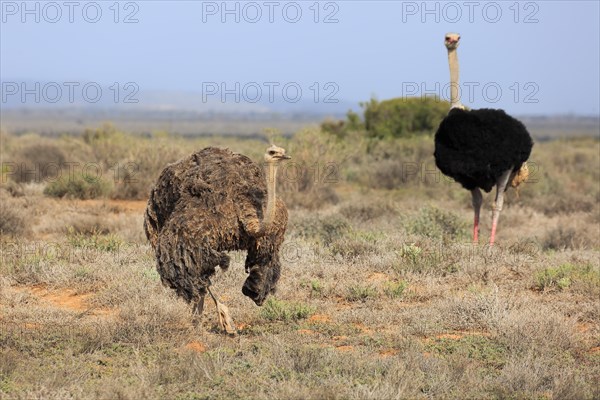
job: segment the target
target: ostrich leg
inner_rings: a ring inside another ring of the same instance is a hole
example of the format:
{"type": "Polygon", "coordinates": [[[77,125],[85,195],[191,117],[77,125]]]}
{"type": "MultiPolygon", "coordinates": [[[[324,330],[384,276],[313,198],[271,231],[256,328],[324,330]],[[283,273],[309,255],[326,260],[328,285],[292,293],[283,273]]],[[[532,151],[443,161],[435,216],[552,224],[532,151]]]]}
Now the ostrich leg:
{"type": "Polygon", "coordinates": [[[478,243],[480,210],[483,200],[482,194],[479,188],[476,188],[471,191],[472,197],[472,203],[474,211],[474,217],[473,238],[473,243],[478,243]]]}
{"type": "Polygon", "coordinates": [[[492,217],[492,227],[490,239],[490,247],[494,244],[495,239],[495,235],[499,217],[503,206],[503,201],[504,195],[508,181],[512,171],[512,168],[503,173],[497,181],[496,188],[496,194],[492,217]]]}
{"type": "Polygon", "coordinates": [[[194,324],[198,324],[200,321],[204,306],[204,299],[205,295],[199,295],[193,305],[192,313],[193,315],[194,324]]]}
{"type": "Polygon", "coordinates": [[[230,315],[229,310],[225,305],[218,301],[218,300],[215,296],[210,289],[210,282],[207,290],[209,294],[213,300],[217,309],[219,319],[219,323],[221,327],[227,334],[234,335],[237,333],[237,329],[233,320],[230,315]]]}

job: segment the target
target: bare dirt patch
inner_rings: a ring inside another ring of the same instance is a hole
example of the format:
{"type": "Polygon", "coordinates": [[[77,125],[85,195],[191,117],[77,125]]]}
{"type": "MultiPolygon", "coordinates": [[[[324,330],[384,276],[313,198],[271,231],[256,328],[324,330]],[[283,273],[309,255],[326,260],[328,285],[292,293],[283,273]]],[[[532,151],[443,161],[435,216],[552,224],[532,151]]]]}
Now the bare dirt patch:
{"type": "Polygon", "coordinates": [[[440,339],[459,340],[469,336],[480,336],[489,337],[490,333],[486,332],[473,330],[474,331],[456,331],[444,333],[429,337],[425,337],[424,339],[425,343],[434,339],[440,339]]]}
{"type": "Polygon", "coordinates": [[[317,314],[310,316],[308,320],[309,322],[320,323],[329,323],[331,322],[331,318],[329,315],[323,314],[317,314]]]}
{"type": "Polygon", "coordinates": [[[189,343],[187,343],[184,347],[184,349],[199,353],[205,353],[207,349],[205,345],[197,341],[193,341],[189,343]]]}
{"type": "Polygon", "coordinates": [[[110,207],[117,212],[121,211],[126,212],[144,212],[147,205],[147,201],[141,200],[109,200],[107,202],[110,207]]]}
{"type": "Polygon", "coordinates": [[[388,276],[386,274],[378,272],[375,272],[368,276],[367,281],[370,282],[384,282],[388,280],[388,276]]]}
{"type": "Polygon", "coordinates": [[[370,328],[365,325],[366,324],[360,323],[354,323],[353,325],[362,333],[366,334],[370,334],[373,333],[373,329],[370,328]]]}
{"type": "Polygon", "coordinates": [[[399,350],[395,349],[383,349],[385,350],[380,350],[378,354],[379,354],[379,356],[383,358],[392,357],[398,354],[399,354],[399,350]]]}
{"type": "Polygon", "coordinates": [[[74,312],[85,313],[85,314],[100,317],[111,317],[115,315],[117,311],[113,309],[95,307],[89,303],[93,295],[90,293],[79,293],[77,290],[69,288],[53,290],[48,289],[45,285],[36,285],[34,286],[29,286],[13,287],[12,289],[18,292],[27,293],[39,299],[48,306],[74,312]]]}
{"type": "Polygon", "coordinates": [[[84,209],[99,212],[106,210],[115,213],[129,213],[133,212],[138,213],[142,213],[145,209],[147,205],[147,201],[141,200],[121,200],[99,199],[90,199],[88,200],[70,200],[69,205],[79,211],[84,210],[84,209]]]}

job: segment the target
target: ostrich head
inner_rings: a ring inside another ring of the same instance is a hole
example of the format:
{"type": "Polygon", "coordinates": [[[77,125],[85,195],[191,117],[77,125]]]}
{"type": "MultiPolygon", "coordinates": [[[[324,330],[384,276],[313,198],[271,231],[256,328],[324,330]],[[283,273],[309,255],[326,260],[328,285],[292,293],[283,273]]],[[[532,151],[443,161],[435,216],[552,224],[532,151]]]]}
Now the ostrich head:
{"type": "Polygon", "coordinates": [[[249,266],[254,260],[247,260],[246,264],[249,274],[242,288],[242,292],[245,296],[249,297],[254,301],[256,305],[261,306],[269,294],[275,293],[280,274],[281,267],[278,256],[268,256],[263,255],[261,261],[267,264],[265,265],[254,265],[250,267],[249,266]]]}
{"type": "Polygon", "coordinates": [[[460,34],[450,32],[445,35],[445,39],[444,43],[448,50],[454,50],[458,47],[460,39],[460,34]]]}
{"type": "Polygon", "coordinates": [[[289,156],[285,155],[285,149],[282,148],[275,145],[271,145],[266,151],[264,155],[264,161],[268,163],[276,163],[282,160],[286,160],[292,158],[289,156]]]}

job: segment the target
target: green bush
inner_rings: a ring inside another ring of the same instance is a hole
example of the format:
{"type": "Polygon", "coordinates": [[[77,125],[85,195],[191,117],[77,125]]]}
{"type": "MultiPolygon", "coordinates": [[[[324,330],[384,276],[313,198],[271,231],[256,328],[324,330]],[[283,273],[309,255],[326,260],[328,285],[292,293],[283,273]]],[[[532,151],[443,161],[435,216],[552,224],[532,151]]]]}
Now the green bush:
{"type": "Polygon", "coordinates": [[[358,131],[363,131],[365,128],[364,124],[361,120],[360,115],[351,110],[346,113],[346,120],[325,120],[321,125],[321,129],[322,131],[333,135],[340,139],[343,139],[347,137],[349,132],[358,131]]]}
{"type": "Polygon", "coordinates": [[[106,196],[110,193],[111,187],[109,182],[99,177],[95,177],[83,174],[76,174],[69,177],[62,177],[49,183],[44,190],[44,194],[53,197],[65,197],[85,200],[86,199],[93,199],[106,196]]]}
{"type": "Polygon", "coordinates": [[[372,99],[368,102],[360,103],[364,110],[364,123],[358,114],[352,111],[347,112],[346,120],[326,120],[321,125],[321,131],[328,133],[340,139],[346,138],[350,132],[366,132],[368,137],[380,139],[406,137],[421,134],[431,134],[438,126],[441,121],[447,114],[450,107],[450,103],[433,96],[428,97],[396,98],[379,102],[378,100],[372,99]]]}
{"type": "Polygon", "coordinates": [[[436,129],[443,118],[447,115],[450,104],[435,97],[417,97],[413,98],[396,98],[380,102],[374,99],[367,103],[363,103],[364,111],[365,125],[368,136],[374,138],[405,137],[421,133],[430,133],[436,129]]]}

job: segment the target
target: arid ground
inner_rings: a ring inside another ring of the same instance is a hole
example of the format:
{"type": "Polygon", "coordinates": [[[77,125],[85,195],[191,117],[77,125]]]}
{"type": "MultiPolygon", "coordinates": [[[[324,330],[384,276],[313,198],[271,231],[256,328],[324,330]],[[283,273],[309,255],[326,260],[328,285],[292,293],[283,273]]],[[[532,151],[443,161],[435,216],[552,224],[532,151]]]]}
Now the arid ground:
{"type": "Polygon", "coordinates": [[[485,196],[481,244],[470,244],[472,213],[469,193],[444,177],[434,168],[432,136],[375,141],[350,136],[341,140],[312,128],[276,141],[294,158],[279,177],[279,193],[288,205],[290,220],[281,256],[283,269],[277,292],[260,308],[242,294],[244,253],[232,253],[232,266],[212,279],[214,292],[229,308],[240,333],[231,337],[220,332],[214,305],[207,299],[202,321],[194,325],[190,306],[161,284],[142,226],[147,190],[166,164],[207,145],[227,146],[260,161],[267,142],[227,138],[193,139],[161,134],[142,138],[105,126],[82,135],[47,138],[32,134],[16,135],[2,134],[2,181],[0,191],[0,398],[32,399],[96,398],[109,399],[383,399],[470,398],[509,399],[600,399],[600,141],[589,138],[536,142],[530,161],[531,179],[518,190],[509,189],[499,226],[497,245],[491,248],[485,244],[489,234],[493,193],[485,196]]]}

